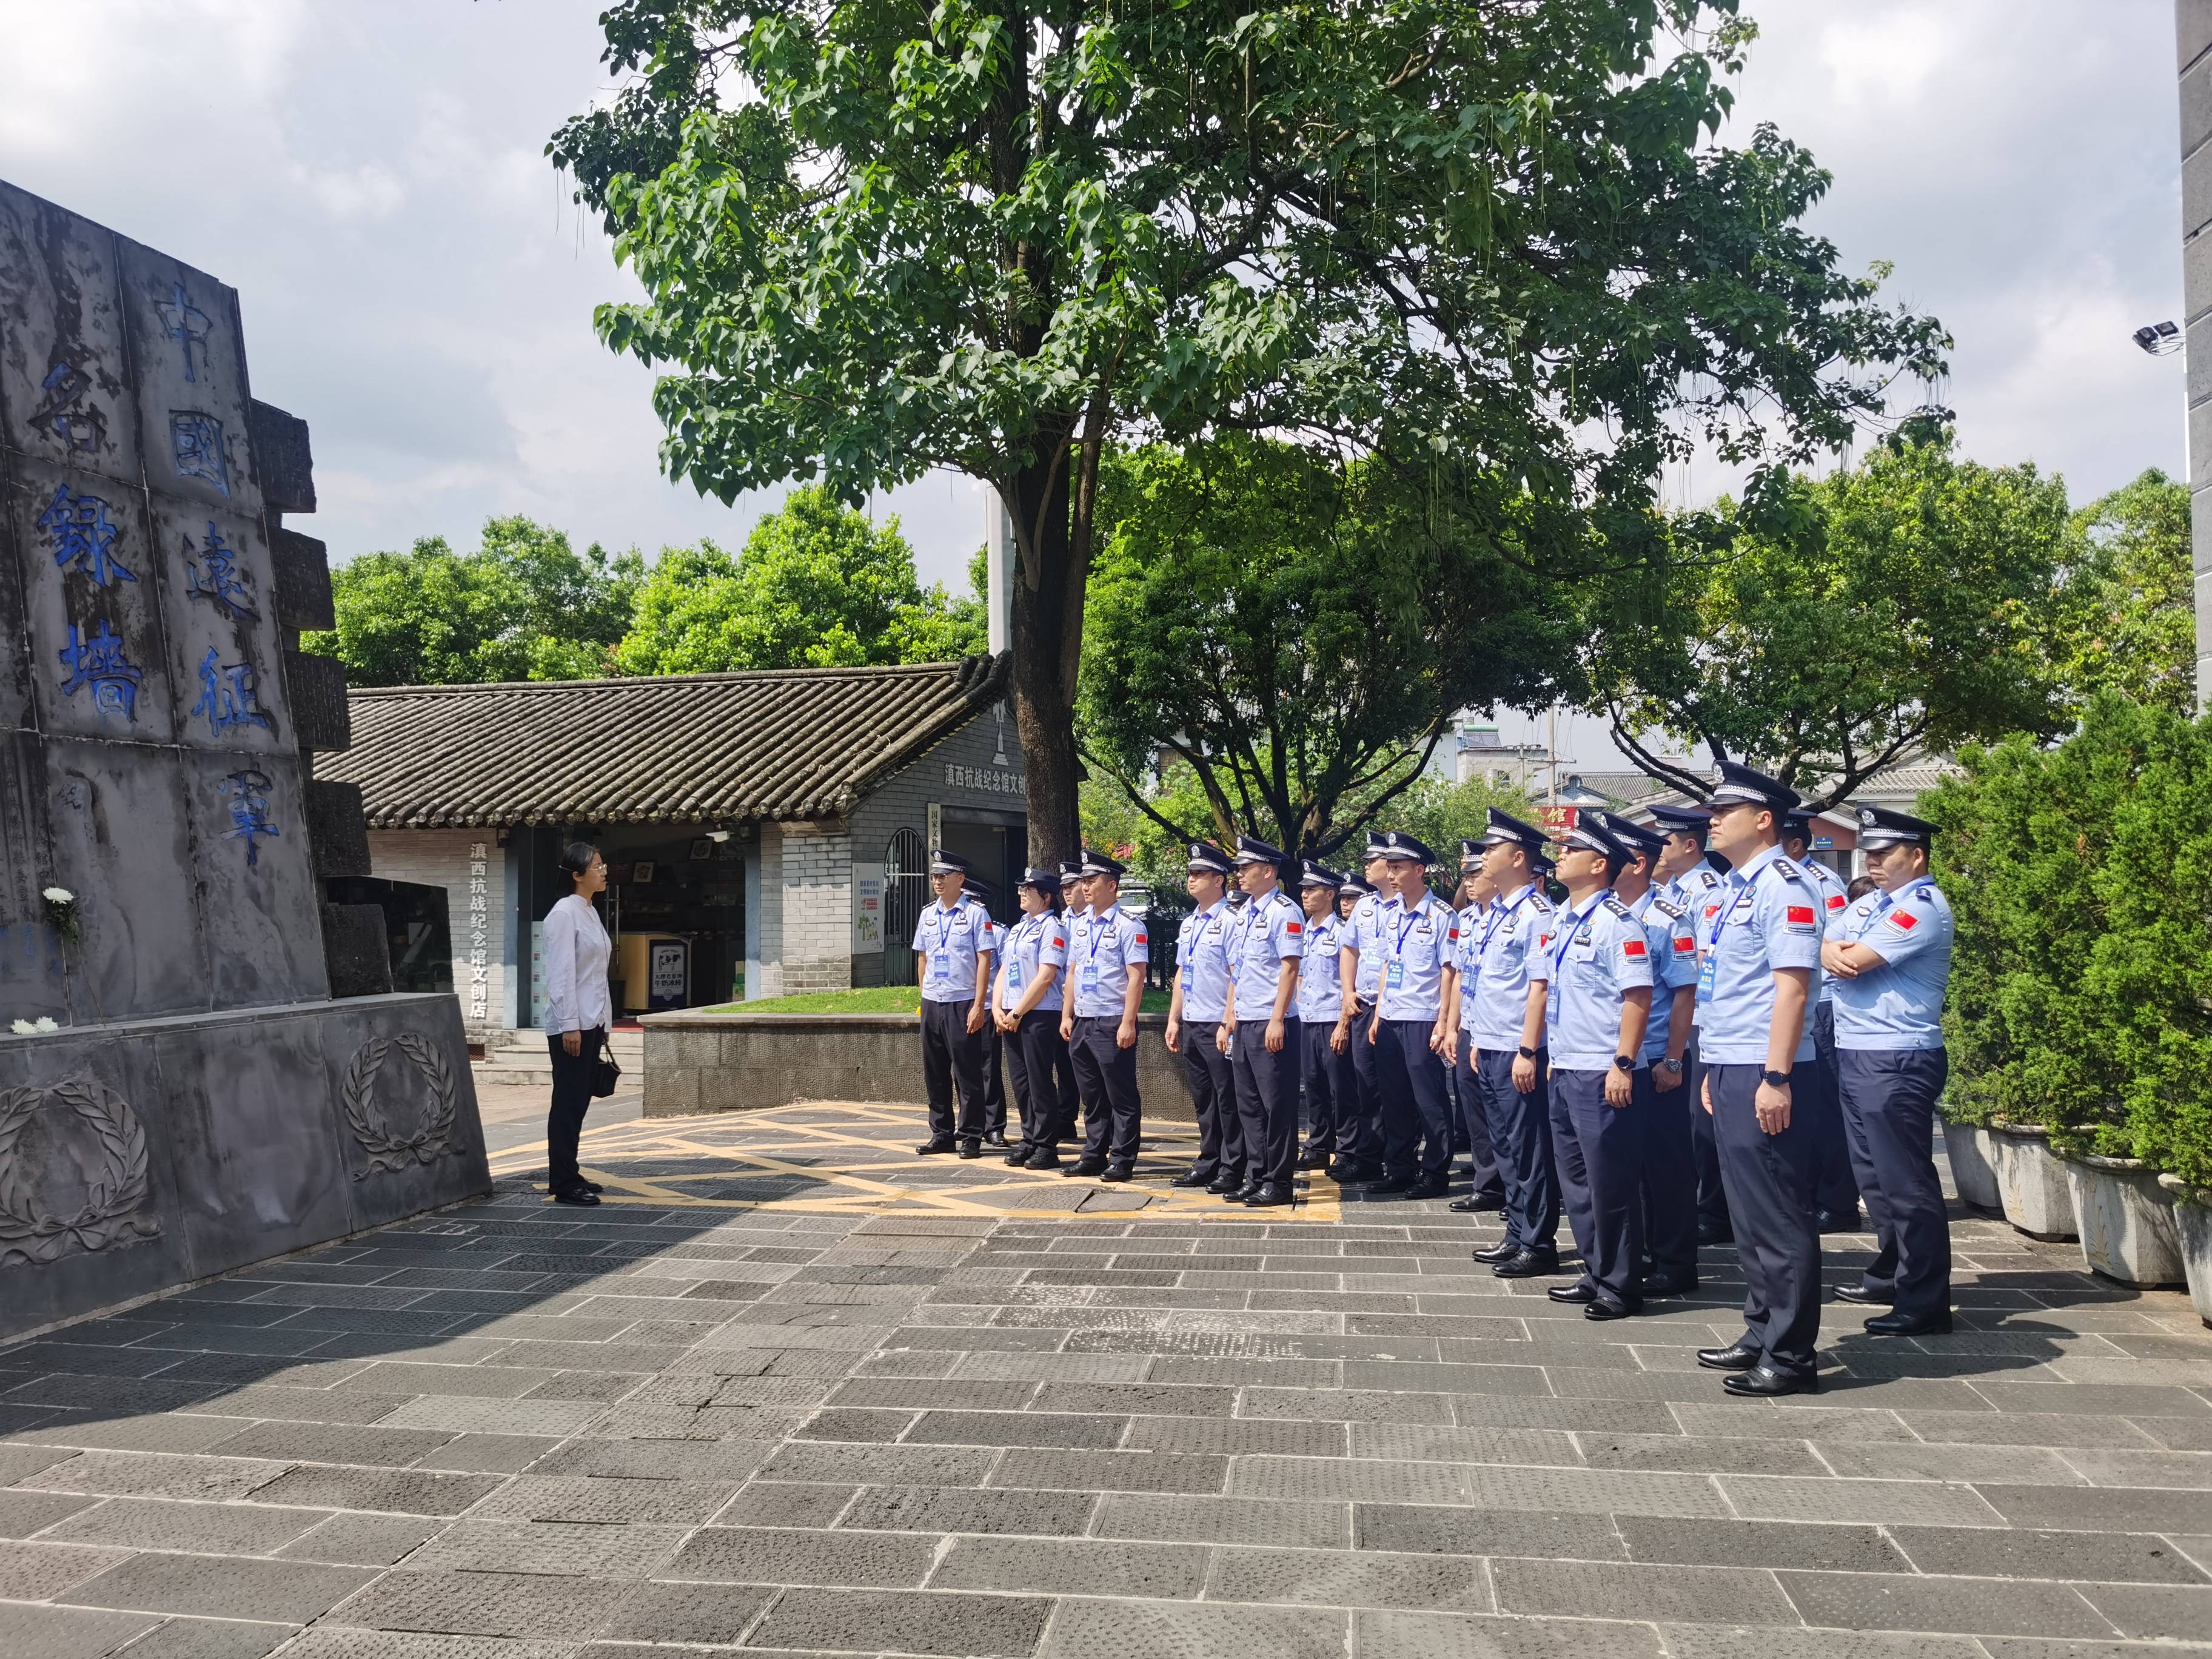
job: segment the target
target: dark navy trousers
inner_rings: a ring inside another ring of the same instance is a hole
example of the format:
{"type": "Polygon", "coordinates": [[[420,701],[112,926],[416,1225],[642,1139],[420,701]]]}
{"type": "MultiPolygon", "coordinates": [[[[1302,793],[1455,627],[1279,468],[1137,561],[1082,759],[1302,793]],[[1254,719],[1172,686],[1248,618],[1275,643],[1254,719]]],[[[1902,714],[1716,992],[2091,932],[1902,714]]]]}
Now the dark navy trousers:
{"type": "Polygon", "coordinates": [[[972,1006],[969,1002],[922,1000],[921,1004],[921,1032],[932,1139],[980,1139],[984,1123],[982,1033],[969,1033],[966,1024],[972,1006]]]}
{"type": "Polygon", "coordinates": [[[1554,1069],[1549,1078],[1549,1112],[1559,1186],[1573,1237],[1586,1265],[1579,1283],[1607,1301],[1633,1309],[1641,1305],[1643,1228],[1639,1166],[1647,1097],[1644,1072],[1639,1069],[1628,1107],[1614,1109],[1604,1099],[1605,1071],[1554,1069]]]}
{"type": "Polygon", "coordinates": [[[1237,1022],[1231,1055],[1246,1182],[1289,1185],[1294,1171],[1297,1136],[1299,1070],[1303,1047],[1302,1022],[1294,1016],[1284,1021],[1285,1040],[1281,1051],[1271,1054],[1266,1047],[1267,1018],[1237,1022]]]}
{"type": "Polygon", "coordinates": [[[1016,1031],[1002,1037],[1006,1075],[1022,1119],[1024,1145],[1053,1150],[1075,1135],[1079,1104],[1067,1043],[1060,1034],[1061,1011],[1038,1008],[1022,1017],[1016,1031]]]}
{"type": "Polygon", "coordinates": [[[1697,1170],[1691,1114],[1703,1120],[1686,1066],[1683,1083],[1668,1091],[1658,1090],[1656,1069],[1645,1065],[1638,1070],[1638,1086],[1650,1097],[1642,1115],[1644,1134],[1640,1168],[1645,1247],[1651,1259],[1653,1271],[1685,1282],[1694,1282],[1698,1274],[1697,1218],[1697,1170]]]}
{"type": "Polygon", "coordinates": [[[1085,1115],[1084,1161],[1133,1164],[1138,1154],[1141,1131],[1141,1111],[1134,1048],[1121,1048],[1116,1041],[1119,1015],[1073,1018],[1070,1042],[1071,1059],[1085,1115]]]}
{"type": "Polygon", "coordinates": [[[1515,1054],[1512,1050],[1476,1050],[1475,1058],[1477,1083],[1506,1196],[1507,1238],[1520,1247],[1541,1252],[1555,1249],[1559,1203],[1550,1130],[1546,1075],[1548,1055],[1540,1050],[1535,1061],[1537,1081],[1534,1091],[1524,1095],[1515,1087],[1511,1073],[1515,1054]]]}
{"type": "Polygon", "coordinates": [[[994,1023],[988,1018],[980,1036],[983,1054],[981,1071],[983,1127],[986,1133],[1004,1135],[1007,1119],[1007,1097],[1003,1063],[1003,1042],[994,1023]]]}
{"type": "Polygon", "coordinates": [[[1857,1179],[1878,1241],[1879,1255],[1863,1273],[1863,1284],[1870,1292],[1890,1295],[1898,1313],[1913,1317],[1948,1311],[1951,1253],[1948,1216],[1931,1150],[1936,1106],[1948,1077],[1947,1051],[1938,1050],[1838,1050],[1844,1118],[1857,1179]]]}
{"type": "Polygon", "coordinates": [[[1809,1376],[1814,1371],[1821,1290],[1819,1234],[1811,1206],[1812,1133],[1793,1103],[1790,1124],[1777,1134],[1765,1133],[1756,1120],[1754,1103],[1763,1066],[1747,1064],[1709,1064],[1705,1067],[1713,1106],[1711,1121],[1738,1251],[1747,1279],[1744,1340],[1778,1369],[1809,1376]]]}
{"type": "Polygon", "coordinates": [[[1348,1141],[1340,1134],[1338,1158],[1364,1164],[1379,1164],[1382,1156],[1382,1113],[1376,1048],[1365,1041],[1373,1005],[1357,1004],[1350,1027],[1350,1052],[1355,1083],[1354,1097],[1358,1109],[1352,1126],[1356,1132],[1348,1141]]]}
{"type": "Polygon", "coordinates": [[[1473,1194],[1479,1198],[1502,1200],[1505,1190],[1494,1142],[1489,1127],[1471,1035],[1462,1029],[1457,1035],[1457,1052],[1454,1071],[1459,1107],[1473,1162],[1473,1194]]]}
{"type": "MultiPolygon", "coordinates": [[[[1729,1202],[1722,1176],[1713,1122],[1699,1106],[1691,1115],[1691,1130],[1695,1174],[1697,1221],[1726,1229],[1730,1225],[1729,1202]]],[[[1697,1056],[1697,1044],[1694,1034],[1686,1059],[1693,1094],[1702,1100],[1703,1065],[1697,1056]]]]}
{"type": "Polygon", "coordinates": [[[1199,1128],[1200,1149],[1194,1169],[1209,1176],[1227,1172],[1241,1176],[1244,1167],[1231,1062],[1215,1045],[1219,1021],[1184,1021],[1180,1032],[1186,1091],[1189,1094],[1199,1128]]]}
{"type": "Polygon", "coordinates": [[[1443,1179],[1448,1173],[1451,1155],[1449,1123],[1445,1097],[1443,1061],[1428,1046],[1435,1028],[1433,1019],[1377,1020],[1376,1053],[1378,1087],[1382,1106],[1382,1161],[1386,1176],[1395,1179],[1418,1172],[1423,1178],[1443,1179]]]}
{"type": "Polygon", "coordinates": [[[1834,1042],[1832,1003],[1816,1003],[1811,1020],[1816,1052],[1814,1062],[1794,1070],[1793,1092],[1802,1095],[1806,1083],[1817,1079],[1820,1096],[1814,1104],[1814,1200],[1815,1209],[1847,1216],[1857,1211],[1861,1196],[1850,1149],[1839,1097],[1838,1057],[1834,1042]]]}
{"type": "Polygon", "coordinates": [[[1302,1022],[1304,1048],[1302,1071],[1307,1124],[1305,1147],[1309,1152],[1350,1154],[1354,1143],[1358,1115],[1358,1086],[1351,1053],[1337,1054],[1332,1045],[1334,1022],[1302,1022]]]}

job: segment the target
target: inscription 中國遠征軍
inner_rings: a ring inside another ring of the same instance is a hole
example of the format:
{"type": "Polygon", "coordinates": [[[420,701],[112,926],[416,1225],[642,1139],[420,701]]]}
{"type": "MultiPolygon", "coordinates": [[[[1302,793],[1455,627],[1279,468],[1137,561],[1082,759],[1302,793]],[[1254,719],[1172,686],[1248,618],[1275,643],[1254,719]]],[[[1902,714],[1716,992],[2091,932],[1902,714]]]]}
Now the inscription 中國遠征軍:
{"type": "Polygon", "coordinates": [[[269,794],[274,781],[259,769],[248,768],[228,775],[218,782],[216,790],[228,799],[232,829],[225,833],[226,839],[243,839],[246,842],[249,868],[258,867],[258,837],[281,838],[281,830],[269,820],[269,794]]]}
{"type": "Polygon", "coordinates": [[[98,408],[80,406],[80,400],[92,385],[91,379],[67,361],[57,361],[41,383],[47,399],[27,418],[32,429],[49,432],[70,449],[86,453],[95,453],[105,441],[105,416],[98,408]]]}
{"type": "Polygon", "coordinates": [[[49,538],[57,566],[76,568],[91,577],[95,586],[103,588],[137,580],[114,556],[113,548],[118,532],[107,518],[107,502],[100,497],[73,492],[66,483],[58,486],[54,496],[34,521],[49,538]]]}
{"type": "Polygon", "coordinates": [[[218,527],[211,520],[201,546],[196,550],[189,535],[185,539],[188,592],[191,596],[208,599],[234,621],[258,616],[252,592],[236,551],[226,546],[218,527]]]}
{"type": "Polygon", "coordinates": [[[79,690],[90,687],[94,708],[101,715],[118,714],[135,725],[135,701],[143,672],[125,658],[123,641],[103,618],[95,635],[88,640],[82,638],[76,623],[69,626],[69,642],[58,654],[69,675],[61,686],[62,694],[73,696],[79,690]]]}
{"type": "Polygon", "coordinates": [[[170,416],[172,456],[178,473],[182,477],[198,477],[213,484],[224,496],[232,494],[222,423],[215,416],[195,410],[172,410],[170,416]]]}
{"type": "Polygon", "coordinates": [[[258,706],[256,672],[251,662],[222,665],[217,650],[210,647],[202,660],[198,672],[204,691],[191,713],[195,716],[205,714],[212,733],[218,735],[233,727],[246,725],[270,728],[269,715],[258,706]]]}
{"type": "Polygon", "coordinates": [[[186,382],[194,382],[198,380],[193,362],[193,347],[199,347],[202,367],[209,367],[208,345],[214,320],[192,304],[184,283],[173,283],[170,300],[155,302],[168,337],[179,341],[182,348],[186,382]]]}

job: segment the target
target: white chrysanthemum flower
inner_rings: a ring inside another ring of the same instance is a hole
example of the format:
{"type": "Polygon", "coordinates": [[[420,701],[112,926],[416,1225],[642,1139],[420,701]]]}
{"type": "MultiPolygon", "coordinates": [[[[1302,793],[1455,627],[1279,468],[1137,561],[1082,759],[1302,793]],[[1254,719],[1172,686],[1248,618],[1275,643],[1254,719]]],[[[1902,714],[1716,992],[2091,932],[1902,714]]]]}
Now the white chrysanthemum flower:
{"type": "Polygon", "coordinates": [[[57,1022],[50,1017],[40,1017],[35,1023],[35,1031],[41,1034],[54,1032],[60,1029],[57,1022]]]}
{"type": "Polygon", "coordinates": [[[55,904],[70,904],[75,902],[74,895],[68,890],[57,885],[44,889],[42,896],[46,902],[55,904]]]}
{"type": "Polygon", "coordinates": [[[36,1035],[37,1028],[31,1020],[19,1018],[13,1021],[10,1030],[13,1033],[18,1035],[36,1035]]]}

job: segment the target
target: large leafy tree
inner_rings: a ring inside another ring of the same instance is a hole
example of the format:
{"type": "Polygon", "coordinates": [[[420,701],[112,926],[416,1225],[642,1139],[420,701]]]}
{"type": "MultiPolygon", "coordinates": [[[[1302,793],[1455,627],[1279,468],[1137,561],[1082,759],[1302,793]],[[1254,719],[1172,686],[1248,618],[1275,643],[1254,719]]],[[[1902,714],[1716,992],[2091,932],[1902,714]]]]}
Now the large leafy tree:
{"type": "Polygon", "coordinates": [[[742,669],[842,666],[949,659],[982,649],[986,629],[979,600],[951,600],[941,587],[921,587],[913,554],[895,519],[879,526],[818,488],[802,488],[757,523],[735,558],[708,542],[694,548],[665,550],[637,595],[633,626],[614,652],[616,665],[623,673],[674,673],[742,669]]]}
{"type": "Polygon", "coordinates": [[[607,672],[610,651],[629,627],[632,602],[643,574],[643,560],[635,550],[611,556],[596,544],[579,556],[564,533],[518,515],[488,520],[477,550],[457,555],[443,537],[420,538],[409,550],[365,553],[332,572],[336,629],[302,636],[306,648],[338,657],[355,686],[466,683],[586,678],[607,672]]]}
{"type": "Polygon", "coordinates": [[[1526,556],[1583,554],[1593,519],[1645,501],[1659,464],[1703,439],[1735,461],[1801,459],[1841,443],[1898,364],[1932,371],[1943,341],[1934,324],[1887,312],[1799,222],[1829,180],[1806,154],[1763,128],[1740,150],[1707,147],[1730,106],[1723,82],[1751,34],[1732,0],[1371,0],[1371,3],[947,0],[929,8],[824,0],[617,0],[604,15],[609,66],[630,79],[615,100],[564,125],[548,149],[605,222],[648,297],[598,313],[606,343],[667,370],[655,389],[666,470],[721,496],[820,471],[847,497],[949,466],[994,484],[1015,527],[1013,702],[1026,757],[1031,846],[1042,856],[1068,850],[1078,817],[1073,717],[1103,453],[1110,439],[1269,430],[1376,454],[1428,481],[1473,527],[1510,526],[1526,556]]]}
{"type": "Polygon", "coordinates": [[[1187,766],[1203,793],[1206,835],[1257,834],[1295,857],[1328,855],[1420,776],[1453,715],[1469,705],[1545,701],[1552,667],[1572,655],[1571,617],[1555,592],[1503,550],[1506,537],[1468,533],[1453,516],[1436,514],[1427,492],[1376,459],[1342,465],[1326,451],[1234,434],[1214,442],[1112,453],[1101,474],[1101,547],[1091,580],[1080,702],[1085,753],[1141,799],[1143,779],[1163,757],[1187,766]]]}
{"type": "Polygon", "coordinates": [[[2062,672],[2073,694],[2085,704],[2102,689],[2186,716],[2196,712],[2197,622],[2192,594],[2191,502],[2188,487],[2153,469],[2094,502],[2076,515],[2082,544],[2078,568],[2068,588],[2075,605],[2073,640],[2062,672]]]}
{"type": "Polygon", "coordinates": [[[2061,661],[2070,632],[2063,591],[2077,550],[2063,483],[2027,465],[1994,469],[1958,458],[1948,428],[1917,416],[1859,465],[1817,480],[1797,476],[1749,501],[1639,527],[1654,556],[1595,592],[1584,665],[1589,706],[1608,717],[1621,749],[1652,777],[1701,793],[1704,782],[1661,761],[1644,736],[1657,731],[1769,769],[1825,806],[1914,756],[2020,732],[2051,737],[2069,723],[2061,661]]]}

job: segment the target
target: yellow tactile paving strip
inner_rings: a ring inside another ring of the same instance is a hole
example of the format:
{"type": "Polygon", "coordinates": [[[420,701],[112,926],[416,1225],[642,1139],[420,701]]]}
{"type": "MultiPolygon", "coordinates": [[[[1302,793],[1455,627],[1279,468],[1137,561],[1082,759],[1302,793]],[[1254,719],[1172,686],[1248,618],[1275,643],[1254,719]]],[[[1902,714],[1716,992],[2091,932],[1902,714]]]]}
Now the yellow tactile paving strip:
{"type": "MultiPolygon", "coordinates": [[[[1134,1182],[1117,1185],[1006,1166],[990,1148],[980,1160],[916,1157],[913,1148],[927,1135],[926,1110],[918,1106],[842,1102],[808,1102],[763,1111],[641,1120],[585,1131],[580,1149],[584,1172],[604,1187],[603,1204],[853,1213],[1063,1219],[1098,1217],[1334,1223],[1341,1219],[1338,1185],[1318,1174],[1300,1176],[1300,1201],[1292,1208],[1250,1212],[1204,1192],[1175,1188],[1168,1183],[1195,1158],[1196,1126],[1173,1121],[1147,1125],[1134,1182]]],[[[541,1140],[492,1153],[495,1176],[542,1176],[545,1147],[541,1140]]]]}

